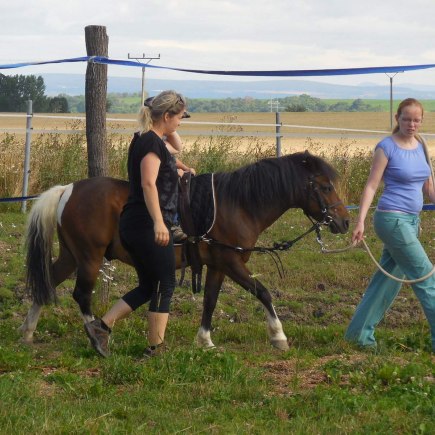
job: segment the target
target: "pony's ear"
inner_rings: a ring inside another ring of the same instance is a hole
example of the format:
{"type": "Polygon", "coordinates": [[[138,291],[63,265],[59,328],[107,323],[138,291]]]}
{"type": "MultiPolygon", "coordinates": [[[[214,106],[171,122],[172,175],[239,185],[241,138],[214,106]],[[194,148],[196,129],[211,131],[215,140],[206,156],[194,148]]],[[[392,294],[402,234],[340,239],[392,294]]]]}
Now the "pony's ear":
{"type": "Polygon", "coordinates": [[[303,158],[302,163],[307,166],[310,166],[311,155],[308,150],[305,150],[304,154],[303,152],[303,158]]]}

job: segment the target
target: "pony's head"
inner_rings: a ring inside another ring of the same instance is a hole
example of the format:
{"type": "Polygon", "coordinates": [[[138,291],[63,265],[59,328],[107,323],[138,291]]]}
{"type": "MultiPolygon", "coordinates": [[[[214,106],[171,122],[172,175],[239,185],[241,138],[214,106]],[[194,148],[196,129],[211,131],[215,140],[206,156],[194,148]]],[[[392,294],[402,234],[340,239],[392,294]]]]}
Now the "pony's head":
{"type": "Polygon", "coordinates": [[[300,166],[304,174],[306,198],[303,208],[304,213],[309,217],[329,227],[332,233],[346,233],[349,228],[349,215],[347,210],[337,193],[333,184],[338,178],[337,173],[333,167],[324,160],[305,151],[304,153],[297,153],[293,156],[300,162],[300,166]]]}

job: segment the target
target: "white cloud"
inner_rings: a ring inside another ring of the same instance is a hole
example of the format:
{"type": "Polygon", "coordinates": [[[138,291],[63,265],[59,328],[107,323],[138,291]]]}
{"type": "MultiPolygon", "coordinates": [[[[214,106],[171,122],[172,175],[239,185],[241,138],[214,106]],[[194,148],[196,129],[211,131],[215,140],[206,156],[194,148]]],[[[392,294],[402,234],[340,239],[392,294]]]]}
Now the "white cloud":
{"type": "MultiPolygon", "coordinates": [[[[77,0],[66,2],[43,0],[31,3],[25,0],[16,0],[2,4],[0,64],[18,61],[46,60],[86,55],[84,27],[93,24],[106,26],[109,37],[109,56],[126,60],[128,54],[162,56],[156,64],[174,67],[202,69],[228,69],[247,70],[337,68],[408,64],[435,63],[433,18],[435,14],[435,3],[431,0],[415,0],[411,3],[388,0],[367,0],[363,2],[353,2],[346,0],[221,0],[166,0],[77,0]]],[[[66,64],[53,66],[37,67],[40,72],[83,70],[84,66],[66,64]]],[[[407,78],[422,83],[434,83],[432,75],[415,72],[406,74],[407,78]]],[[[137,75],[138,71],[125,70],[119,67],[111,69],[120,75],[137,75]]],[[[339,78],[341,82],[360,78],[339,78]]],[[[384,77],[373,77],[381,82],[384,77]]],[[[27,68],[19,73],[29,73],[27,68]]]]}

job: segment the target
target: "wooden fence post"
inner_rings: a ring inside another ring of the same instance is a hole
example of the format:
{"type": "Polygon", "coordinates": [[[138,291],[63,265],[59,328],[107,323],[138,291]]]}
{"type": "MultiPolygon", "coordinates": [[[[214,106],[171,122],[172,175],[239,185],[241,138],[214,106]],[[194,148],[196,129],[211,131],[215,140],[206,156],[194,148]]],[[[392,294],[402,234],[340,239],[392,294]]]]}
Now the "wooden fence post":
{"type": "MultiPolygon", "coordinates": [[[[87,66],[86,74],[85,89],[86,125],[86,130],[88,161],[88,177],[108,175],[108,168],[106,120],[107,78],[107,65],[94,63],[90,61],[87,66]]],[[[108,57],[108,38],[105,26],[99,26],[91,25],[85,27],[85,37],[87,56],[101,56],[108,57]]]]}

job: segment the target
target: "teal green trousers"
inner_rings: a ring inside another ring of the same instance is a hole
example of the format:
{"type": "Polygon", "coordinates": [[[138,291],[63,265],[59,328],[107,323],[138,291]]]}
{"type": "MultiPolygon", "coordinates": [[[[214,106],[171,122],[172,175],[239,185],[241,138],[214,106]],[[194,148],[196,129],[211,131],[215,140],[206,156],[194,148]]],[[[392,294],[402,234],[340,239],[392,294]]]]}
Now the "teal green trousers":
{"type": "MultiPolygon", "coordinates": [[[[425,275],[431,271],[433,267],[418,238],[420,220],[418,215],[390,212],[382,212],[376,211],[374,215],[374,228],[377,235],[384,243],[384,247],[381,259],[379,263],[387,272],[399,278],[416,279],[425,275]]],[[[374,334],[375,328],[382,319],[399,292],[402,284],[388,277],[379,269],[373,276],[360,303],[357,308],[345,334],[345,339],[355,342],[362,346],[375,346],[376,342],[374,334]]],[[[430,326],[432,343],[432,348],[435,352],[435,273],[424,281],[412,284],[412,288],[420,302],[430,326]]]]}

